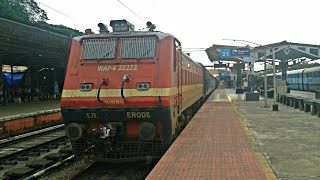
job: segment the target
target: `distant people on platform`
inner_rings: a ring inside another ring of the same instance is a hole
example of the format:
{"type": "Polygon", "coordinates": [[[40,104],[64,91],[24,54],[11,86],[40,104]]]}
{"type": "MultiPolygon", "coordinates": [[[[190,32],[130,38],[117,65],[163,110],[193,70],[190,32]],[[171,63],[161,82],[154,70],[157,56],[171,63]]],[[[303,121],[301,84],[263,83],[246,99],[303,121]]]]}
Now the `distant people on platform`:
{"type": "Polygon", "coordinates": [[[31,94],[31,87],[27,85],[27,86],[24,87],[22,93],[22,97],[21,97],[24,102],[28,102],[32,101],[31,94]]]}
{"type": "Polygon", "coordinates": [[[55,99],[60,98],[61,95],[59,87],[58,82],[56,81],[53,88],[48,86],[42,86],[41,88],[35,87],[31,87],[30,85],[26,85],[19,87],[9,87],[4,85],[0,83],[0,105],[6,105],[9,103],[13,103],[30,102],[34,101],[43,100],[55,99]]]}
{"type": "Polygon", "coordinates": [[[32,88],[31,91],[32,100],[34,101],[38,101],[39,99],[38,98],[40,95],[40,89],[38,88],[32,88]]]}
{"type": "Polygon", "coordinates": [[[3,105],[4,103],[4,96],[3,98],[4,95],[3,90],[3,86],[1,82],[0,83],[0,105],[3,105]]]}
{"type": "Polygon", "coordinates": [[[54,86],[54,99],[59,98],[60,97],[60,93],[59,88],[58,81],[55,81],[54,86]]]}

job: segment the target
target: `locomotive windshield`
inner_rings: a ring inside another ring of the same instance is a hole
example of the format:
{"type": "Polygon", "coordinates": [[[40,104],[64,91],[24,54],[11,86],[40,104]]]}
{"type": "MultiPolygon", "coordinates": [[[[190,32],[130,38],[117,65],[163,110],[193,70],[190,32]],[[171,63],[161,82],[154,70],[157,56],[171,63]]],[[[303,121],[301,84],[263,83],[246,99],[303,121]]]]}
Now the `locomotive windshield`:
{"type": "Polygon", "coordinates": [[[157,37],[127,37],[129,38],[124,38],[116,39],[118,38],[98,39],[84,39],[82,42],[82,55],[81,59],[86,60],[110,60],[115,59],[117,51],[117,43],[121,43],[121,58],[126,59],[135,59],[154,58],[155,56],[157,37]]]}
{"type": "Polygon", "coordinates": [[[113,59],[115,58],[116,50],[116,39],[114,38],[110,39],[87,39],[83,40],[82,45],[82,59],[86,60],[93,59],[113,59]]]}
{"type": "Polygon", "coordinates": [[[122,58],[126,59],[139,58],[151,58],[155,57],[155,50],[157,37],[144,37],[142,38],[123,38],[122,41],[122,58]]]}

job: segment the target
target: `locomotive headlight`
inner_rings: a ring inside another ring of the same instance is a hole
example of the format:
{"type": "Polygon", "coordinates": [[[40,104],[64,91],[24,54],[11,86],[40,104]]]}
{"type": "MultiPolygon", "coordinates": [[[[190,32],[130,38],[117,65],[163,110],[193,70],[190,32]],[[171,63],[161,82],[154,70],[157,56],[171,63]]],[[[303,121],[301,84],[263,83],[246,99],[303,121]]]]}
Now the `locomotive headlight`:
{"type": "Polygon", "coordinates": [[[80,91],[88,91],[92,90],[92,85],[94,84],[90,83],[81,83],[80,86],[80,91]]]}
{"type": "Polygon", "coordinates": [[[68,138],[72,141],[74,141],[78,140],[82,137],[84,129],[85,128],[81,125],[77,123],[72,123],[66,126],[66,134],[68,138]]]}
{"type": "Polygon", "coordinates": [[[143,122],[140,126],[139,131],[139,138],[143,140],[151,140],[155,137],[156,131],[156,127],[151,123],[147,122],[143,122]]]}
{"type": "Polygon", "coordinates": [[[150,83],[146,82],[139,82],[138,84],[137,82],[136,89],[140,91],[145,91],[149,89],[150,83]]]}

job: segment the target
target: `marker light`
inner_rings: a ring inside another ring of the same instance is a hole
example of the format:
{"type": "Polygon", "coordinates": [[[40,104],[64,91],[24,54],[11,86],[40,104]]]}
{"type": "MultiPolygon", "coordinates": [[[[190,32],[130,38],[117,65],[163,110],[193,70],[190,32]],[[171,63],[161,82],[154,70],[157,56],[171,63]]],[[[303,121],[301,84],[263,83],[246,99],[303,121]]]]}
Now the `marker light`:
{"type": "Polygon", "coordinates": [[[151,83],[143,82],[139,82],[139,84],[138,82],[136,86],[137,90],[141,91],[145,91],[149,89],[149,84],[151,83]]]}
{"type": "Polygon", "coordinates": [[[92,90],[92,83],[81,83],[80,86],[80,91],[88,91],[92,90]]]}

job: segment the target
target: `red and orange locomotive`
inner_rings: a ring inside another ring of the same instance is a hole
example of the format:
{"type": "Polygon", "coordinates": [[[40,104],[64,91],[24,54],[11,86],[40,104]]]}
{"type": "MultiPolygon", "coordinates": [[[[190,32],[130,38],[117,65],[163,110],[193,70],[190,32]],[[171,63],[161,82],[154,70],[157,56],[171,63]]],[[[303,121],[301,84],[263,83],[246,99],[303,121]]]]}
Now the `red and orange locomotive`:
{"type": "Polygon", "coordinates": [[[77,154],[92,154],[96,160],[111,161],[135,161],[147,158],[160,158],[170,144],[202,104],[207,96],[217,87],[218,81],[200,64],[195,62],[181,51],[181,44],[172,34],[154,31],[155,25],[148,22],[149,31],[134,31],[134,26],[125,20],[115,20],[110,23],[114,31],[110,33],[104,24],[99,23],[100,34],[89,34],[74,38],[72,42],[61,101],[61,110],[66,127],[67,135],[71,141],[73,150],[77,154]]]}

